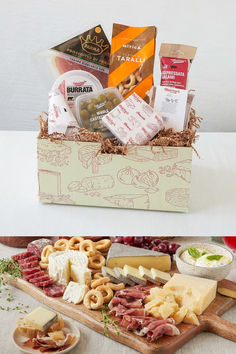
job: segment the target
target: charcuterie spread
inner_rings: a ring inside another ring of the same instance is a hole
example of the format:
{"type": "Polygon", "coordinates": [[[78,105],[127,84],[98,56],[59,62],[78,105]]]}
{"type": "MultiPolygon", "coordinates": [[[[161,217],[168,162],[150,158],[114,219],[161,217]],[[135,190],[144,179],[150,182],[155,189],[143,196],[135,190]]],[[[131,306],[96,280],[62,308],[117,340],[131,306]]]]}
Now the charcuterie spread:
{"type": "MultiPolygon", "coordinates": [[[[49,303],[52,308],[55,300],[55,307],[66,304],[81,313],[85,312],[93,318],[100,312],[105,334],[111,330],[115,331],[118,338],[122,331],[121,338],[125,332],[144,338],[141,343],[153,343],[158,346],[159,341],[166,336],[177,338],[185,333],[184,326],[188,325],[201,327],[201,316],[205,314],[212,303],[221,295],[217,294],[217,280],[191,275],[184,272],[178,273],[174,261],[176,250],[178,258],[186,260],[186,251],[182,252],[180,245],[170,241],[152,237],[123,237],[92,239],[76,236],[70,238],[60,238],[55,242],[45,239],[40,239],[28,244],[27,251],[12,256],[12,260],[21,271],[24,291],[28,286],[31,292],[38,288],[42,290],[38,293],[52,299],[49,303]]],[[[53,334],[48,329],[60,318],[59,314],[50,311],[43,316],[37,314],[43,311],[38,309],[17,322],[21,332],[26,331],[30,345],[38,346],[42,342],[52,338],[53,334]],[[27,333],[27,328],[34,323],[32,334],[27,333]]],[[[234,291],[232,287],[219,283],[219,293],[224,294],[227,300],[230,296],[233,305],[234,291]]],[[[203,243],[202,248],[187,247],[187,251],[192,258],[196,257],[197,252],[210,254],[210,243],[208,249],[203,243]]],[[[60,337],[64,346],[68,337],[62,330],[57,328],[54,340],[60,337]]],[[[232,259],[226,262],[229,267],[232,259]]]]}

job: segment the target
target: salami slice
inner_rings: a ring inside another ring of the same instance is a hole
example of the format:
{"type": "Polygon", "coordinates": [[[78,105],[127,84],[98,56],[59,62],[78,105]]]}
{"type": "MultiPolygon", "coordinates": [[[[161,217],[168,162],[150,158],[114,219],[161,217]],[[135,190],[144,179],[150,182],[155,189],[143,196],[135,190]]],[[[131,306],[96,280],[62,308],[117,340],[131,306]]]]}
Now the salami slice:
{"type": "Polygon", "coordinates": [[[25,275],[24,274],[23,279],[28,281],[33,278],[35,278],[45,275],[44,271],[41,271],[27,275],[25,275]]]}
{"type": "Polygon", "coordinates": [[[54,243],[50,240],[45,238],[40,238],[42,239],[35,240],[28,244],[27,249],[27,250],[38,257],[38,259],[41,259],[41,255],[43,248],[47,245],[51,245],[54,243]]]}
{"type": "Polygon", "coordinates": [[[29,279],[29,282],[32,283],[36,283],[45,281],[51,279],[47,276],[49,275],[44,274],[44,275],[37,277],[36,277],[29,279]]]}
{"type": "Polygon", "coordinates": [[[33,255],[28,249],[27,251],[22,253],[18,254],[12,256],[12,259],[16,261],[24,259],[33,255]]]}
{"type": "Polygon", "coordinates": [[[24,274],[22,275],[27,275],[35,273],[41,271],[41,269],[38,265],[37,267],[31,268],[23,269],[22,273],[24,274]]]}
{"type": "Polygon", "coordinates": [[[61,284],[53,283],[55,284],[49,285],[44,287],[44,292],[47,296],[54,297],[59,297],[63,296],[64,293],[66,288],[61,284]]]}
{"type": "Polygon", "coordinates": [[[28,258],[18,260],[19,265],[23,264],[24,263],[28,263],[33,261],[38,260],[38,257],[34,255],[33,256],[27,257],[28,258]]]}
{"type": "Polygon", "coordinates": [[[34,268],[35,267],[39,265],[38,259],[37,261],[33,261],[28,263],[23,263],[20,265],[22,269],[34,268]]]}
{"type": "Polygon", "coordinates": [[[47,286],[53,284],[53,279],[49,279],[45,281],[40,281],[33,284],[38,287],[42,287],[47,286]]]}

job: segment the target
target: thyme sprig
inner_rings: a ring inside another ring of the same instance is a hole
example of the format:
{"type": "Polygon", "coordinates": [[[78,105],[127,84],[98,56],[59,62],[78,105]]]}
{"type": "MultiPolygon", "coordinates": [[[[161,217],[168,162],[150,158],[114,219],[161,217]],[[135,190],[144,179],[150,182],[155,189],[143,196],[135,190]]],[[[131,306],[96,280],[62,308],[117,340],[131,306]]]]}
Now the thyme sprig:
{"type": "MultiPolygon", "coordinates": [[[[20,278],[22,274],[22,272],[21,268],[18,263],[13,260],[14,259],[10,259],[2,258],[4,259],[0,259],[0,299],[6,301],[10,303],[16,300],[11,290],[8,285],[8,280],[5,279],[4,275],[7,274],[10,276],[9,279],[13,279],[20,278]]],[[[17,311],[21,314],[25,314],[29,312],[26,310],[30,307],[21,303],[17,303],[17,305],[12,307],[8,306],[9,305],[5,306],[1,302],[0,306],[0,310],[5,311],[13,311],[13,310],[17,311]]]]}
{"type": "Polygon", "coordinates": [[[101,309],[102,317],[102,321],[104,324],[104,334],[106,337],[110,337],[108,331],[108,325],[112,325],[110,326],[114,327],[116,335],[119,335],[120,333],[119,329],[119,325],[117,321],[113,320],[110,315],[108,306],[104,307],[106,308],[101,309]]]}

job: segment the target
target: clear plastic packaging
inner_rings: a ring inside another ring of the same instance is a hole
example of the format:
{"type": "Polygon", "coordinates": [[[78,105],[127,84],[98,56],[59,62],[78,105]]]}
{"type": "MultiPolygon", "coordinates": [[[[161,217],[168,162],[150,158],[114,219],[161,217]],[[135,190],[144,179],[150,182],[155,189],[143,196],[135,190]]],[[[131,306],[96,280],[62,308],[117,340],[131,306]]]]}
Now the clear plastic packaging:
{"type": "Polygon", "coordinates": [[[73,70],[65,73],[59,77],[57,79],[53,85],[52,90],[56,90],[57,88],[61,92],[69,106],[73,114],[75,114],[75,109],[74,107],[76,98],[81,95],[97,92],[101,90],[102,86],[98,79],[93,75],[85,71],[81,70],[73,70]]]}
{"type": "Polygon", "coordinates": [[[80,126],[92,131],[97,132],[101,132],[104,138],[113,137],[112,133],[106,128],[102,122],[101,118],[112,110],[123,101],[123,97],[119,92],[117,88],[111,87],[99,91],[99,92],[88,94],[81,96],[77,97],[76,102],[76,117],[78,122],[80,126]]]}

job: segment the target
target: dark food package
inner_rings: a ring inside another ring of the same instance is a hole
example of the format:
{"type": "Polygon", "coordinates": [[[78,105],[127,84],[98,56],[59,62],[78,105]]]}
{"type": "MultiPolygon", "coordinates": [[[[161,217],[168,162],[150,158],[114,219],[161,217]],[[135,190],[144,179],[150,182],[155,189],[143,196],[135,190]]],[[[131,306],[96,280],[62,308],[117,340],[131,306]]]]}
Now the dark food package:
{"type": "MultiPolygon", "coordinates": [[[[110,44],[100,24],[85,32],[78,35],[41,53],[38,59],[39,60],[46,62],[46,57],[51,71],[46,70],[48,77],[53,75],[54,79],[64,73],[73,70],[84,70],[94,75],[101,83],[103,88],[106,88],[108,83],[109,64],[110,48],[110,44]]],[[[44,69],[44,76],[46,75],[46,71],[44,69]]],[[[38,68],[42,71],[42,69],[38,68]]]]}

